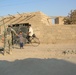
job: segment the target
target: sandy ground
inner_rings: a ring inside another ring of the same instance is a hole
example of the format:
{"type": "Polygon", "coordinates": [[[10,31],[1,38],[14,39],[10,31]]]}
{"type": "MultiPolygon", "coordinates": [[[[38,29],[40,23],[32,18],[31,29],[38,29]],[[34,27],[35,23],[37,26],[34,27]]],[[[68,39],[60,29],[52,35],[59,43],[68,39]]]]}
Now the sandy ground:
{"type": "Polygon", "coordinates": [[[0,75],[76,75],[76,45],[74,44],[41,44],[39,45],[40,46],[34,47],[30,45],[26,45],[25,44],[24,49],[19,49],[19,47],[14,49],[13,49],[12,53],[14,54],[10,55],[8,53],[4,56],[2,52],[0,52],[0,75]]]}

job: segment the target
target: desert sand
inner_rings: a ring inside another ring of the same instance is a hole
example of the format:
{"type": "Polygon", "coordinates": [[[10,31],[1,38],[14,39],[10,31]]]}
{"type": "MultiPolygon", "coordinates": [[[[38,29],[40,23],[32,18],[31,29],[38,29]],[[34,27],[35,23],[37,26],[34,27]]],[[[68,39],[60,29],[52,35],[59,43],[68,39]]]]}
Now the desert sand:
{"type": "Polygon", "coordinates": [[[2,52],[0,52],[0,75],[76,75],[76,44],[40,44],[39,46],[35,47],[34,47],[30,45],[26,45],[25,44],[24,49],[19,49],[19,47],[13,49],[12,54],[13,55],[9,55],[8,53],[4,56],[2,52]]]}

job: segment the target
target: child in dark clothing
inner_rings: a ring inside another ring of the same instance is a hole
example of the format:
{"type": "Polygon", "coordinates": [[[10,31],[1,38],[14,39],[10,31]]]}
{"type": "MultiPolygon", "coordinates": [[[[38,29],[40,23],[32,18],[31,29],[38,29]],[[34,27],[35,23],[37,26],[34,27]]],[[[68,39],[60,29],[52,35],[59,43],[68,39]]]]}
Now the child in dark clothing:
{"type": "Polygon", "coordinates": [[[24,39],[22,33],[22,31],[20,31],[18,36],[19,38],[20,50],[22,48],[23,50],[24,43],[24,39]]]}

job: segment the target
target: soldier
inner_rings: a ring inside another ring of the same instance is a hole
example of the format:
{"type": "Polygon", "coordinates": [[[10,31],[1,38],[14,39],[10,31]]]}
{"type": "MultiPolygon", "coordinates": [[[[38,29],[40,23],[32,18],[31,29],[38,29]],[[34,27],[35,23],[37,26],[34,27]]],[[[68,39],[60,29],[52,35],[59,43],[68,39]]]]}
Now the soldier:
{"type": "Polygon", "coordinates": [[[12,54],[12,32],[17,35],[15,30],[10,27],[12,26],[8,25],[7,29],[5,29],[4,34],[5,35],[4,38],[4,54],[5,56],[6,52],[9,52],[9,54],[12,54]]]}

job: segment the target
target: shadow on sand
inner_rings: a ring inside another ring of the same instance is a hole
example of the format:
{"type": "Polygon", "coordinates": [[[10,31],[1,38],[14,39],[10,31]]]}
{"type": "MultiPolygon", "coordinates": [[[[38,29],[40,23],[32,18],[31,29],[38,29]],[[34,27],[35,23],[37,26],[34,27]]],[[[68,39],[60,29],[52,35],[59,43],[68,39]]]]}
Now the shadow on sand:
{"type": "Polygon", "coordinates": [[[70,62],[64,60],[52,59],[43,59],[31,58],[27,58],[29,59],[20,60],[16,60],[12,62],[8,61],[0,60],[0,75],[76,75],[76,64],[74,64],[70,62]]]}

